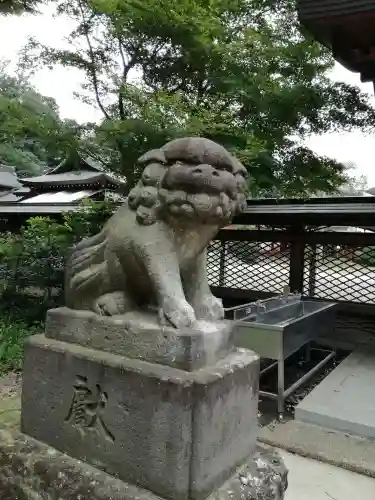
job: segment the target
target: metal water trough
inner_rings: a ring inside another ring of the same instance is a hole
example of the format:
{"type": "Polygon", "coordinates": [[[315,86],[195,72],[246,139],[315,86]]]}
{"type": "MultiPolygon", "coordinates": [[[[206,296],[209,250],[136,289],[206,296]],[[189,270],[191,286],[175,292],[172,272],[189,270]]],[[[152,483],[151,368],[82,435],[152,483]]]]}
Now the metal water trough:
{"type": "Polygon", "coordinates": [[[231,316],[236,323],[235,330],[235,342],[237,346],[250,349],[258,353],[261,357],[275,361],[259,372],[261,376],[277,365],[278,369],[278,393],[260,391],[261,396],[277,400],[279,419],[283,418],[285,399],[335,356],[335,352],[331,351],[315,366],[307,373],[289,387],[285,389],[284,374],[284,364],[286,359],[301,348],[306,346],[306,356],[310,356],[310,344],[317,339],[319,335],[333,330],[335,319],[335,304],[327,302],[304,300],[298,295],[288,294],[282,296],[226,309],[227,316],[231,316]]]}

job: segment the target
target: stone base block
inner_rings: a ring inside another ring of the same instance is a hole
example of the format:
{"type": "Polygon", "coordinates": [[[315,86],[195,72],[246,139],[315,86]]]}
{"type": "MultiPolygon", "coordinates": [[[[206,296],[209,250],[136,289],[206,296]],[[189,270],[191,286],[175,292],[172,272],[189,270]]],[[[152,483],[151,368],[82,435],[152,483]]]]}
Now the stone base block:
{"type": "Polygon", "coordinates": [[[38,334],[27,341],[23,379],[21,423],[23,432],[73,457],[84,461],[125,481],[150,490],[157,494],[174,500],[191,498],[197,500],[205,497],[222,484],[245,459],[254,453],[257,431],[259,357],[249,350],[237,350],[212,366],[189,372],[166,366],[154,364],[47,338],[38,334]]]}
{"type": "Polygon", "coordinates": [[[109,317],[101,316],[89,311],[79,311],[63,307],[47,311],[45,337],[55,339],[125,356],[129,358],[142,359],[148,361],[167,365],[188,371],[196,370],[202,367],[215,364],[218,360],[227,356],[233,349],[233,325],[228,321],[209,322],[199,321],[194,329],[178,330],[170,326],[161,327],[156,314],[141,312],[133,312],[120,316],[109,317]]]}
{"type": "MultiPolygon", "coordinates": [[[[160,500],[160,498],[151,492],[124,482],[84,462],[76,460],[54,449],[23,434],[0,431],[0,498],[5,500],[29,500],[33,499],[54,500],[140,500],[160,500]]],[[[281,459],[274,451],[261,449],[222,486],[211,494],[208,500],[282,500],[287,486],[287,471],[281,459]]]]}

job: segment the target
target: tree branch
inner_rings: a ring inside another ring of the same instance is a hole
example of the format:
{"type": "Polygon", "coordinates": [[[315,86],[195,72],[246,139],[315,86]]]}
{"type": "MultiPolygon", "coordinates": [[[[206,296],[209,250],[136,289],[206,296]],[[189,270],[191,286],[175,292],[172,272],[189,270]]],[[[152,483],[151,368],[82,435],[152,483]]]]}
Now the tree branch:
{"type": "Polygon", "coordinates": [[[129,72],[138,62],[139,60],[139,52],[141,47],[141,43],[134,49],[134,53],[133,54],[130,58],[128,62],[126,62],[125,56],[123,48],[121,39],[119,38],[118,37],[119,50],[121,58],[123,65],[123,71],[122,78],[123,82],[126,82],[129,72]]]}
{"type": "Polygon", "coordinates": [[[118,38],[119,51],[123,66],[122,77],[122,83],[119,90],[118,99],[119,115],[121,120],[125,120],[126,116],[122,94],[122,90],[123,86],[127,81],[128,76],[131,69],[135,67],[139,60],[139,52],[141,47],[141,43],[135,48],[133,53],[128,62],[127,63],[121,39],[118,38]]]}
{"type": "Polygon", "coordinates": [[[91,74],[93,87],[94,87],[95,98],[98,105],[100,109],[104,115],[106,119],[110,119],[110,116],[104,106],[100,99],[99,86],[99,82],[96,71],[95,64],[96,64],[94,50],[90,39],[89,34],[88,22],[86,21],[84,11],[82,5],[81,0],[78,1],[78,2],[82,18],[84,35],[86,40],[91,60],[91,62],[88,66],[88,69],[91,74]]]}

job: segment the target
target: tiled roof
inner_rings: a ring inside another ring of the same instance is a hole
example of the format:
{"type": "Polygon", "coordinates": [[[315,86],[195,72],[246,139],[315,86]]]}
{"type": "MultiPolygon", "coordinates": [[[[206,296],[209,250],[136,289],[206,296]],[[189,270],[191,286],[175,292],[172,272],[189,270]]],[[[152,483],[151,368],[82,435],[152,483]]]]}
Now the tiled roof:
{"type": "Polygon", "coordinates": [[[74,171],[57,174],[52,173],[40,176],[26,178],[22,179],[22,183],[26,185],[51,185],[49,186],[57,185],[74,185],[91,184],[103,182],[119,185],[120,181],[103,172],[93,171],[86,171],[83,170],[79,171],[74,171]]]}

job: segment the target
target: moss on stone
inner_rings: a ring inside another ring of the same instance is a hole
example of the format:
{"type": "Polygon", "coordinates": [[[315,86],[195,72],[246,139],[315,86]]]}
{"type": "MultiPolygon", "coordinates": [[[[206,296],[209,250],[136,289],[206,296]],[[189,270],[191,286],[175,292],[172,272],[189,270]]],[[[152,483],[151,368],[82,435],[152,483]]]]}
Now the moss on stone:
{"type": "Polygon", "coordinates": [[[159,498],[149,492],[123,482],[85,463],[71,458],[42,443],[16,431],[11,432],[4,430],[0,430],[0,498],[10,500],[81,500],[155,500],[159,498]]]}

